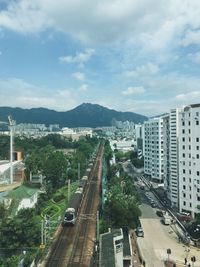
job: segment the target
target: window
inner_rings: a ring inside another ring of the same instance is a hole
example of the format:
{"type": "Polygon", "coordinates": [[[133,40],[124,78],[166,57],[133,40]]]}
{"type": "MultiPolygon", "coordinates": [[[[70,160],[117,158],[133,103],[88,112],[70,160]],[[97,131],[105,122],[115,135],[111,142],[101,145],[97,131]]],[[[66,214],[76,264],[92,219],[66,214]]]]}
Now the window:
{"type": "Polygon", "coordinates": [[[185,129],[182,129],[182,134],[185,134],[185,129]]]}
{"type": "Polygon", "coordinates": [[[187,186],[183,185],[183,189],[186,189],[186,187],[187,186]]]}
{"type": "Polygon", "coordinates": [[[183,173],[185,174],[185,169],[183,169],[183,173]]]}
{"type": "Polygon", "coordinates": [[[184,201],[183,200],[183,205],[186,206],[186,202],[184,201]]]}
{"type": "Polygon", "coordinates": [[[182,126],[185,126],[185,122],[183,120],[182,122],[182,126]]]}
{"type": "Polygon", "coordinates": [[[199,125],[199,121],[197,119],[196,121],[196,125],[199,125]]]}
{"type": "Polygon", "coordinates": [[[185,158],[185,153],[182,154],[183,158],[185,158]]]}
{"type": "Polygon", "coordinates": [[[199,116],[199,112],[196,112],[196,116],[198,117],[199,116]]]}
{"type": "Polygon", "coordinates": [[[196,146],[196,150],[199,150],[199,146],[196,146]]]}
{"type": "Polygon", "coordinates": [[[182,137],[182,141],[184,142],[185,141],[185,137],[182,137]]]}
{"type": "Polygon", "coordinates": [[[197,171],[197,176],[199,176],[199,171],[197,171]]]}
{"type": "Polygon", "coordinates": [[[199,159],[199,154],[196,154],[196,158],[199,159]]]}
{"type": "Polygon", "coordinates": [[[196,140],[196,142],[199,142],[199,137],[197,137],[196,140]]]}
{"type": "Polygon", "coordinates": [[[182,147],[183,151],[185,149],[185,145],[183,145],[182,147]]]}
{"type": "Polygon", "coordinates": [[[189,128],[188,132],[190,135],[191,132],[189,128]]]}
{"type": "Polygon", "coordinates": [[[190,126],[190,121],[188,121],[188,125],[190,126]]]}

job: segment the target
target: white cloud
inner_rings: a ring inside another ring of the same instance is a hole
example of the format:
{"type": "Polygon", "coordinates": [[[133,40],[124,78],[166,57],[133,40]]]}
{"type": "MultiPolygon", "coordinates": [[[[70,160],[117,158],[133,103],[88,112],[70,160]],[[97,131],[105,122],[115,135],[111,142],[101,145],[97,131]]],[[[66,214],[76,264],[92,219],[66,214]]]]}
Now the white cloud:
{"type": "Polygon", "coordinates": [[[59,58],[60,62],[65,63],[76,63],[80,66],[82,66],[88,61],[89,61],[93,54],[94,54],[95,50],[93,49],[86,49],[85,52],[77,52],[75,56],[63,56],[59,58]]]}
{"type": "Polygon", "coordinates": [[[147,64],[140,66],[136,67],[136,69],[131,71],[127,71],[125,72],[125,76],[129,78],[135,78],[141,76],[145,76],[154,75],[158,73],[159,71],[159,66],[154,64],[150,62],[147,63],[147,64]]]}
{"type": "Polygon", "coordinates": [[[91,43],[105,43],[123,41],[130,41],[141,46],[141,45],[146,49],[152,49],[157,50],[165,48],[166,49],[183,41],[184,46],[194,42],[199,42],[198,34],[196,30],[200,27],[200,15],[199,17],[200,4],[200,0],[171,0],[167,1],[163,0],[126,0],[122,1],[118,0],[104,0],[100,1],[90,0],[59,0],[55,1],[49,0],[20,0],[18,1],[10,1],[6,10],[0,11],[0,27],[6,28],[23,33],[38,33],[48,28],[52,28],[58,31],[61,31],[84,42],[91,43]]]}
{"type": "Polygon", "coordinates": [[[79,81],[84,81],[85,79],[85,74],[81,72],[76,72],[72,74],[73,77],[79,81]]]}
{"type": "Polygon", "coordinates": [[[177,100],[183,103],[186,102],[184,103],[190,104],[195,103],[199,103],[200,101],[200,91],[191,91],[191,92],[180,94],[175,96],[176,100],[177,100]]]}
{"type": "Polygon", "coordinates": [[[65,111],[71,109],[77,104],[76,100],[76,96],[69,90],[56,90],[56,89],[52,92],[45,88],[42,88],[32,84],[27,83],[20,79],[12,78],[7,79],[0,79],[0,106],[22,107],[23,108],[40,107],[44,107],[57,110],[61,110],[65,111]]]}
{"type": "Polygon", "coordinates": [[[80,91],[84,92],[88,90],[88,85],[86,84],[82,84],[79,89],[80,91]]]}
{"type": "Polygon", "coordinates": [[[142,94],[146,91],[145,90],[143,87],[139,86],[140,87],[128,87],[126,90],[122,91],[122,94],[127,95],[135,95],[142,94]]]}
{"type": "Polygon", "coordinates": [[[188,54],[188,58],[193,62],[198,63],[196,64],[200,64],[200,52],[197,52],[193,54],[192,53],[188,54]]]}
{"type": "Polygon", "coordinates": [[[200,33],[199,29],[198,31],[192,31],[190,30],[186,32],[185,36],[182,41],[182,45],[184,46],[188,46],[192,44],[194,44],[199,45],[200,43],[200,33]]]}

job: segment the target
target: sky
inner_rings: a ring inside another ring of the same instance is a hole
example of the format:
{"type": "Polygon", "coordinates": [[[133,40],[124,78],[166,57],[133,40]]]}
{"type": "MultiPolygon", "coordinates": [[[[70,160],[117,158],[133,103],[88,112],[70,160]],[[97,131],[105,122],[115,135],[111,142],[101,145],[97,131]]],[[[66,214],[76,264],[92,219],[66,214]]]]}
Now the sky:
{"type": "Polygon", "coordinates": [[[60,111],[70,110],[83,103],[90,103],[99,104],[120,111],[131,111],[148,116],[152,116],[167,112],[172,108],[179,107],[200,102],[200,0],[71,0],[0,0],[0,106],[6,106],[26,108],[43,107],[60,111]]]}

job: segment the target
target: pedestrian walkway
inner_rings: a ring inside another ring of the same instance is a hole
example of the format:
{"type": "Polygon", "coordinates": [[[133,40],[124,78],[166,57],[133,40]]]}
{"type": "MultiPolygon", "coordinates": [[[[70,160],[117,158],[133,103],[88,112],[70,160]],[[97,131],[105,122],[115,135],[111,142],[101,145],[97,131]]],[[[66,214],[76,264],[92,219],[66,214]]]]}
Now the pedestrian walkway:
{"type": "Polygon", "coordinates": [[[131,230],[130,233],[131,238],[132,250],[132,257],[133,267],[141,267],[144,265],[141,265],[140,260],[139,254],[136,242],[136,236],[134,230],[131,230]]]}

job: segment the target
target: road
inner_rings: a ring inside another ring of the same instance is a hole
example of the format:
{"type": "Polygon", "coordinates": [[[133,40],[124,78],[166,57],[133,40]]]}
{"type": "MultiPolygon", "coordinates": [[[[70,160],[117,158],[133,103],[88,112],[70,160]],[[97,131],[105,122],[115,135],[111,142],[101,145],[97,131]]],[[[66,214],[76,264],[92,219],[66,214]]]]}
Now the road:
{"type": "MultiPolygon", "coordinates": [[[[184,266],[185,258],[187,258],[187,263],[190,264],[195,267],[200,267],[200,250],[194,247],[188,247],[181,243],[179,243],[178,238],[174,230],[177,225],[165,225],[161,222],[161,218],[156,215],[156,210],[162,208],[161,205],[152,192],[151,193],[145,185],[144,190],[139,189],[143,184],[139,178],[138,181],[134,181],[138,190],[140,194],[142,203],[140,207],[142,214],[140,220],[142,227],[144,231],[144,237],[138,237],[137,240],[138,246],[142,257],[145,262],[145,267],[164,267],[164,260],[168,259],[167,249],[171,249],[171,253],[168,258],[176,262],[176,267],[184,266]],[[152,208],[149,199],[145,196],[148,190],[149,197],[155,201],[157,208],[152,208]],[[192,255],[196,257],[196,262],[192,265],[191,260],[192,255]]],[[[134,178],[138,174],[133,174],[131,168],[127,168],[125,165],[125,171],[134,178]]]]}
{"type": "MultiPolygon", "coordinates": [[[[197,260],[194,265],[196,267],[200,267],[200,252],[197,248],[191,247],[190,248],[181,243],[179,243],[178,238],[174,230],[175,225],[165,225],[161,222],[161,218],[157,216],[156,211],[159,208],[152,208],[149,201],[145,195],[146,190],[140,190],[140,193],[142,201],[140,208],[142,212],[142,215],[140,219],[142,227],[144,231],[144,238],[138,237],[137,240],[142,256],[146,263],[146,267],[160,267],[164,266],[164,260],[168,259],[167,249],[171,249],[171,253],[169,256],[169,258],[175,261],[178,266],[184,266],[184,260],[186,257],[189,263],[192,256],[196,256],[197,260]]],[[[153,198],[157,206],[160,205],[156,198],[154,197],[152,192],[149,192],[150,197],[153,198]]]]}

